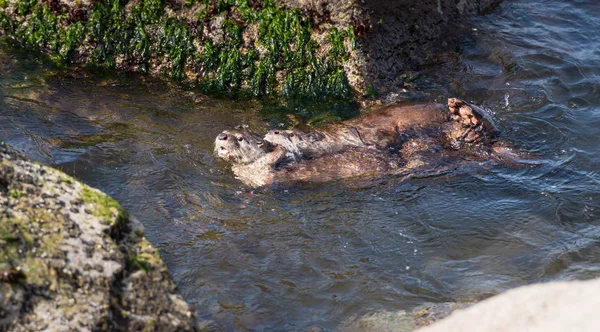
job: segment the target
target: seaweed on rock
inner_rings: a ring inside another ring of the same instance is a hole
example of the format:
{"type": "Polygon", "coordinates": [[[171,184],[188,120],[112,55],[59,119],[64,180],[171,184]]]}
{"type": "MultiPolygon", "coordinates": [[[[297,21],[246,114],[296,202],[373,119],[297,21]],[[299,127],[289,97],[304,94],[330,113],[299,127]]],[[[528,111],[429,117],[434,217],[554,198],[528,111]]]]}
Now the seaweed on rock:
{"type": "Polygon", "coordinates": [[[26,48],[47,53],[58,65],[66,65],[72,63],[153,73],[173,80],[196,84],[207,91],[245,94],[251,96],[283,96],[289,98],[330,98],[353,99],[352,91],[343,68],[355,43],[353,27],[317,29],[309,18],[298,10],[279,6],[272,0],[259,1],[241,0],[190,0],[186,2],[155,0],[95,0],[90,2],[51,0],[0,0],[0,29],[5,36],[26,48]]]}

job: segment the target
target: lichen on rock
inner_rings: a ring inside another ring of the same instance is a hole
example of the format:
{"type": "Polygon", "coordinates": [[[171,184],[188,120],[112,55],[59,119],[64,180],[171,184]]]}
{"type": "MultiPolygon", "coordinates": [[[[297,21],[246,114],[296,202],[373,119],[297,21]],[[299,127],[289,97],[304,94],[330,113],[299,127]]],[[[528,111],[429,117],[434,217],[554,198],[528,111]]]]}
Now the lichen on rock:
{"type": "Polygon", "coordinates": [[[199,329],[191,308],[181,297],[158,253],[144,237],[140,224],[126,214],[112,198],[56,170],[30,162],[20,154],[0,142],[0,259],[0,330],[27,331],[63,327],[68,330],[147,330],[166,331],[199,329]]]}

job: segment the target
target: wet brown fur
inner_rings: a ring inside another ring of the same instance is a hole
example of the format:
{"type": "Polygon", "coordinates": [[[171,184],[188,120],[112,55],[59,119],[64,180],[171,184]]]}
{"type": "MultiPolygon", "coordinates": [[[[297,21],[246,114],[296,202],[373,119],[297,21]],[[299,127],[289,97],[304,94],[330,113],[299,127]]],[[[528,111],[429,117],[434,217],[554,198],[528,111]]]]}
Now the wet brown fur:
{"type": "MultiPolygon", "coordinates": [[[[260,187],[276,183],[280,184],[302,182],[322,183],[358,177],[376,177],[385,174],[395,174],[403,172],[402,165],[404,161],[398,155],[394,156],[378,150],[359,148],[350,148],[342,152],[324,155],[318,158],[296,162],[287,158],[287,150],[277,145],[272,151],[266,151],[253,162],[241,164],[233,164],[232,169],[237,178],[247,185],[254,187],[260,187]]],[[[234,147],[231,140],[226,141],[217,141],[215,146],[231,149],[230,154],[245,153],[238,147],[234,147]]],[[[243,136],[249,134],[238,132],[228,132],[237,136],[243,136]]]]}
{"type": "Polygon", "coordinates": [[[452,97],[449,101],[449,107],[439,104],[429,103],[407,104],[398,104],[389,106],[376,110],[352,120],[329,126],[321,130],[310,132],[305,132],[294,130],[272,130],[265,136],[265,140],[273,144],[282,146],[299,157],[314,158],[327,154],[339,152],[351,147],[386,148],[392,146],[401,146],[404,140],[416,137],[429,137],[439,141],[448,146],[459,148],[463,142],[478,143],[485,139],[491,139],[498,131],[483,110],[452,97]]]}
{"type": "Polygon", "coordinates": [[[456,99],[449,99],[449,108],[439,104],[418,104],[394,105],[377,110],[353,120],[331,126],[322,131],[307,133],[296,131],[283,131],[274,135],[278,135],[285,139],[284,144],[271,140],[275,145],[274,149],[268,150],[259,138],[248,133],[229,131],[225,131],[219,135],[215,141],[215,153],[221,157],[233,162],[233,171],[240,180],[246,184],[255,187],[278,183],[301,182],[327,182],[356,177],[379,176],[385,174],[398,174],[413,169],[421,168],[443,158],[448,147],[461,148],[464,142],[480,142],[494,138],[498,131],[493,124],[473,106],[456,99]],[[384,148],[397,145],[400,149],[400,154],[391,154],[376,148],[384,148]],[[310,154],[310,159],[293,158],[303,154],[310,154]]]}

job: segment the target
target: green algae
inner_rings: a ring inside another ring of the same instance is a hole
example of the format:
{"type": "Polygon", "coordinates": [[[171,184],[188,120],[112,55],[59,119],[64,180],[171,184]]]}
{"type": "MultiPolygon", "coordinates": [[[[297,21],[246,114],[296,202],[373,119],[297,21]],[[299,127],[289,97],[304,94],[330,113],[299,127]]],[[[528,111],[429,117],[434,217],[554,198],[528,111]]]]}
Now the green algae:
{"type": "Polygon", "coordinates": [[[143,270],[147,273],[149,273],[153,270],[165,266],[158,252],[147,240],[143,235],[139,235],[134,232],[130,238],[132,250],[125,253],[128,258],[128,262],[130,267],[137,270],[143,270]]]}
{"type": "Polygon", "coordinates": [[[10,196],[17,199],[21,198],[25,196],[25,194],[20,191],[16,189],[12,189],[10,192],[10,196]]]}
{"type": "Polygon", "coordinates": [[[368,84],[366,88],[364,94],[364,96],[368,98],[371,97],[378,96],[381,94],[379,90],[372,84],[368,84]]]}
{"type": "Polygon", "coordinates": [[[84,203],[92,204],[92,213],[96,216],[101,218],[105,223],[114,225],[116,221],[118,223],[126,218],[125,213],[117,202],[109,196],[96,190],[91,189],[90,187],[84,186],[81,192],[81,197],[84,203]]]}
{"type": "Polygon", "coordinates": [[[146,261],[142,259],[141,259],[136,255],[132,255],[131,257],[131,261],[135,267],[136,266],[138,269],[142,269],[147,273],[149,273],[151,270],[151,265],[146,261]]]}
{"type": "Polygon", "coordinates": [[[327,34],[328,50],[321,50],[315,39],[315,33],[310,18],[299,11],[278,6],[271,0],[264,1],[258,5],[248,0],[190,0],[174,12],[186,10],[196,13],[196,19],[191,21],[175,15],[166,15],[165,10],[170,4],[162,0],[145,0],[133,2],[120,0],[94,1],[90,13],[77,15],[78,3],[69,8],[35,0],[0,0],[0,28],[7,36],[26,48],[45,52],[58,64],[63,66],[73,62],[109,68],[120,68],[145,72],[157,67],[162,75],[173,80],[194,83],[207,92],[239,94],[243,96],[281,96],[287,99],[304,98],[319,100],[330,98],[348,100],[354,97],[342,66],[349,58],[349,48],[355,47],[354,28],[341,29],[331,28],[327,34]],[[8,14],[6,9],[9,5],[17,8],[17,15],[8,14]],[[221,29],[221,34],[210,34],[213,29],[221,29]],[[218,18],[222,19],[218,27],[213,26],[218,18]],[[253,36],[253,41],[247,42],[248,36],[253,36]]]}
{"type": "Polygon", "coordinates": [[[58,252],[64,238],[61,231],[56,233],[55,229],[61,229],[64,219],[59,215],[55,216],[39,210],[26,207],[24,202],[20,208],[22,215],[0,218],[0,268],[4,269],[11,268],[16,268],[23,271],[28,285],[39,286],[47,286],[55,284],[56,272],[48,266],[45,259],[40,255],[53,255],[58,252]]]}

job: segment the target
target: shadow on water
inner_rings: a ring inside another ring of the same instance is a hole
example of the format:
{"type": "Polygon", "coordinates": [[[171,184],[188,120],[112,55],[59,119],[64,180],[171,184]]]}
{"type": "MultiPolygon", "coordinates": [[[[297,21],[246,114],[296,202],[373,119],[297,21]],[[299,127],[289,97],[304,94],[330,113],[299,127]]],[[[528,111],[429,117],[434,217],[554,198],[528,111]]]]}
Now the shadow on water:
{"type": "MultiPolygon", "coordinates": [[[[549,280],[585,279],[600,276],[600,149],[596,138],[600,133],[600,26],[598,8],[592,1],[554,2],[506,1],[496,13],[481,19],[458,60],[423,69],[424,85],[414,94],[424,99],[441,101],[452,94],[493,109],[506,137],[522,149],[539,156],[535,164],[517,167],[485,166],[472,171],[399,181],[383,179],[363,188],[344,183],[253,191],[242,187],[225,165],[212,156],[212,140],[222,130],[244,124],[260,134],[285,119],[257,102],[211,98],[140,77],[124,79],[101,77],[60,78],[44,73],[44,64],[14,52],[0,52],[0,138],[37,160],[60,169],[110,194],[143,222],[149,239],[160,251],[186,299],[198,308],[198,317],[213,319],[233,329],[280,330],[334,329],[347,319],[379,310],[406,310],[426,302],[469,301],[481,299],[512,287],[549,280]]],[[[351,106],[335,109],[322,118],[345,118],[357,111],[351,106]]],[[[311,118],[312,114],[298,105],[300,117],[311,118]]]]}

